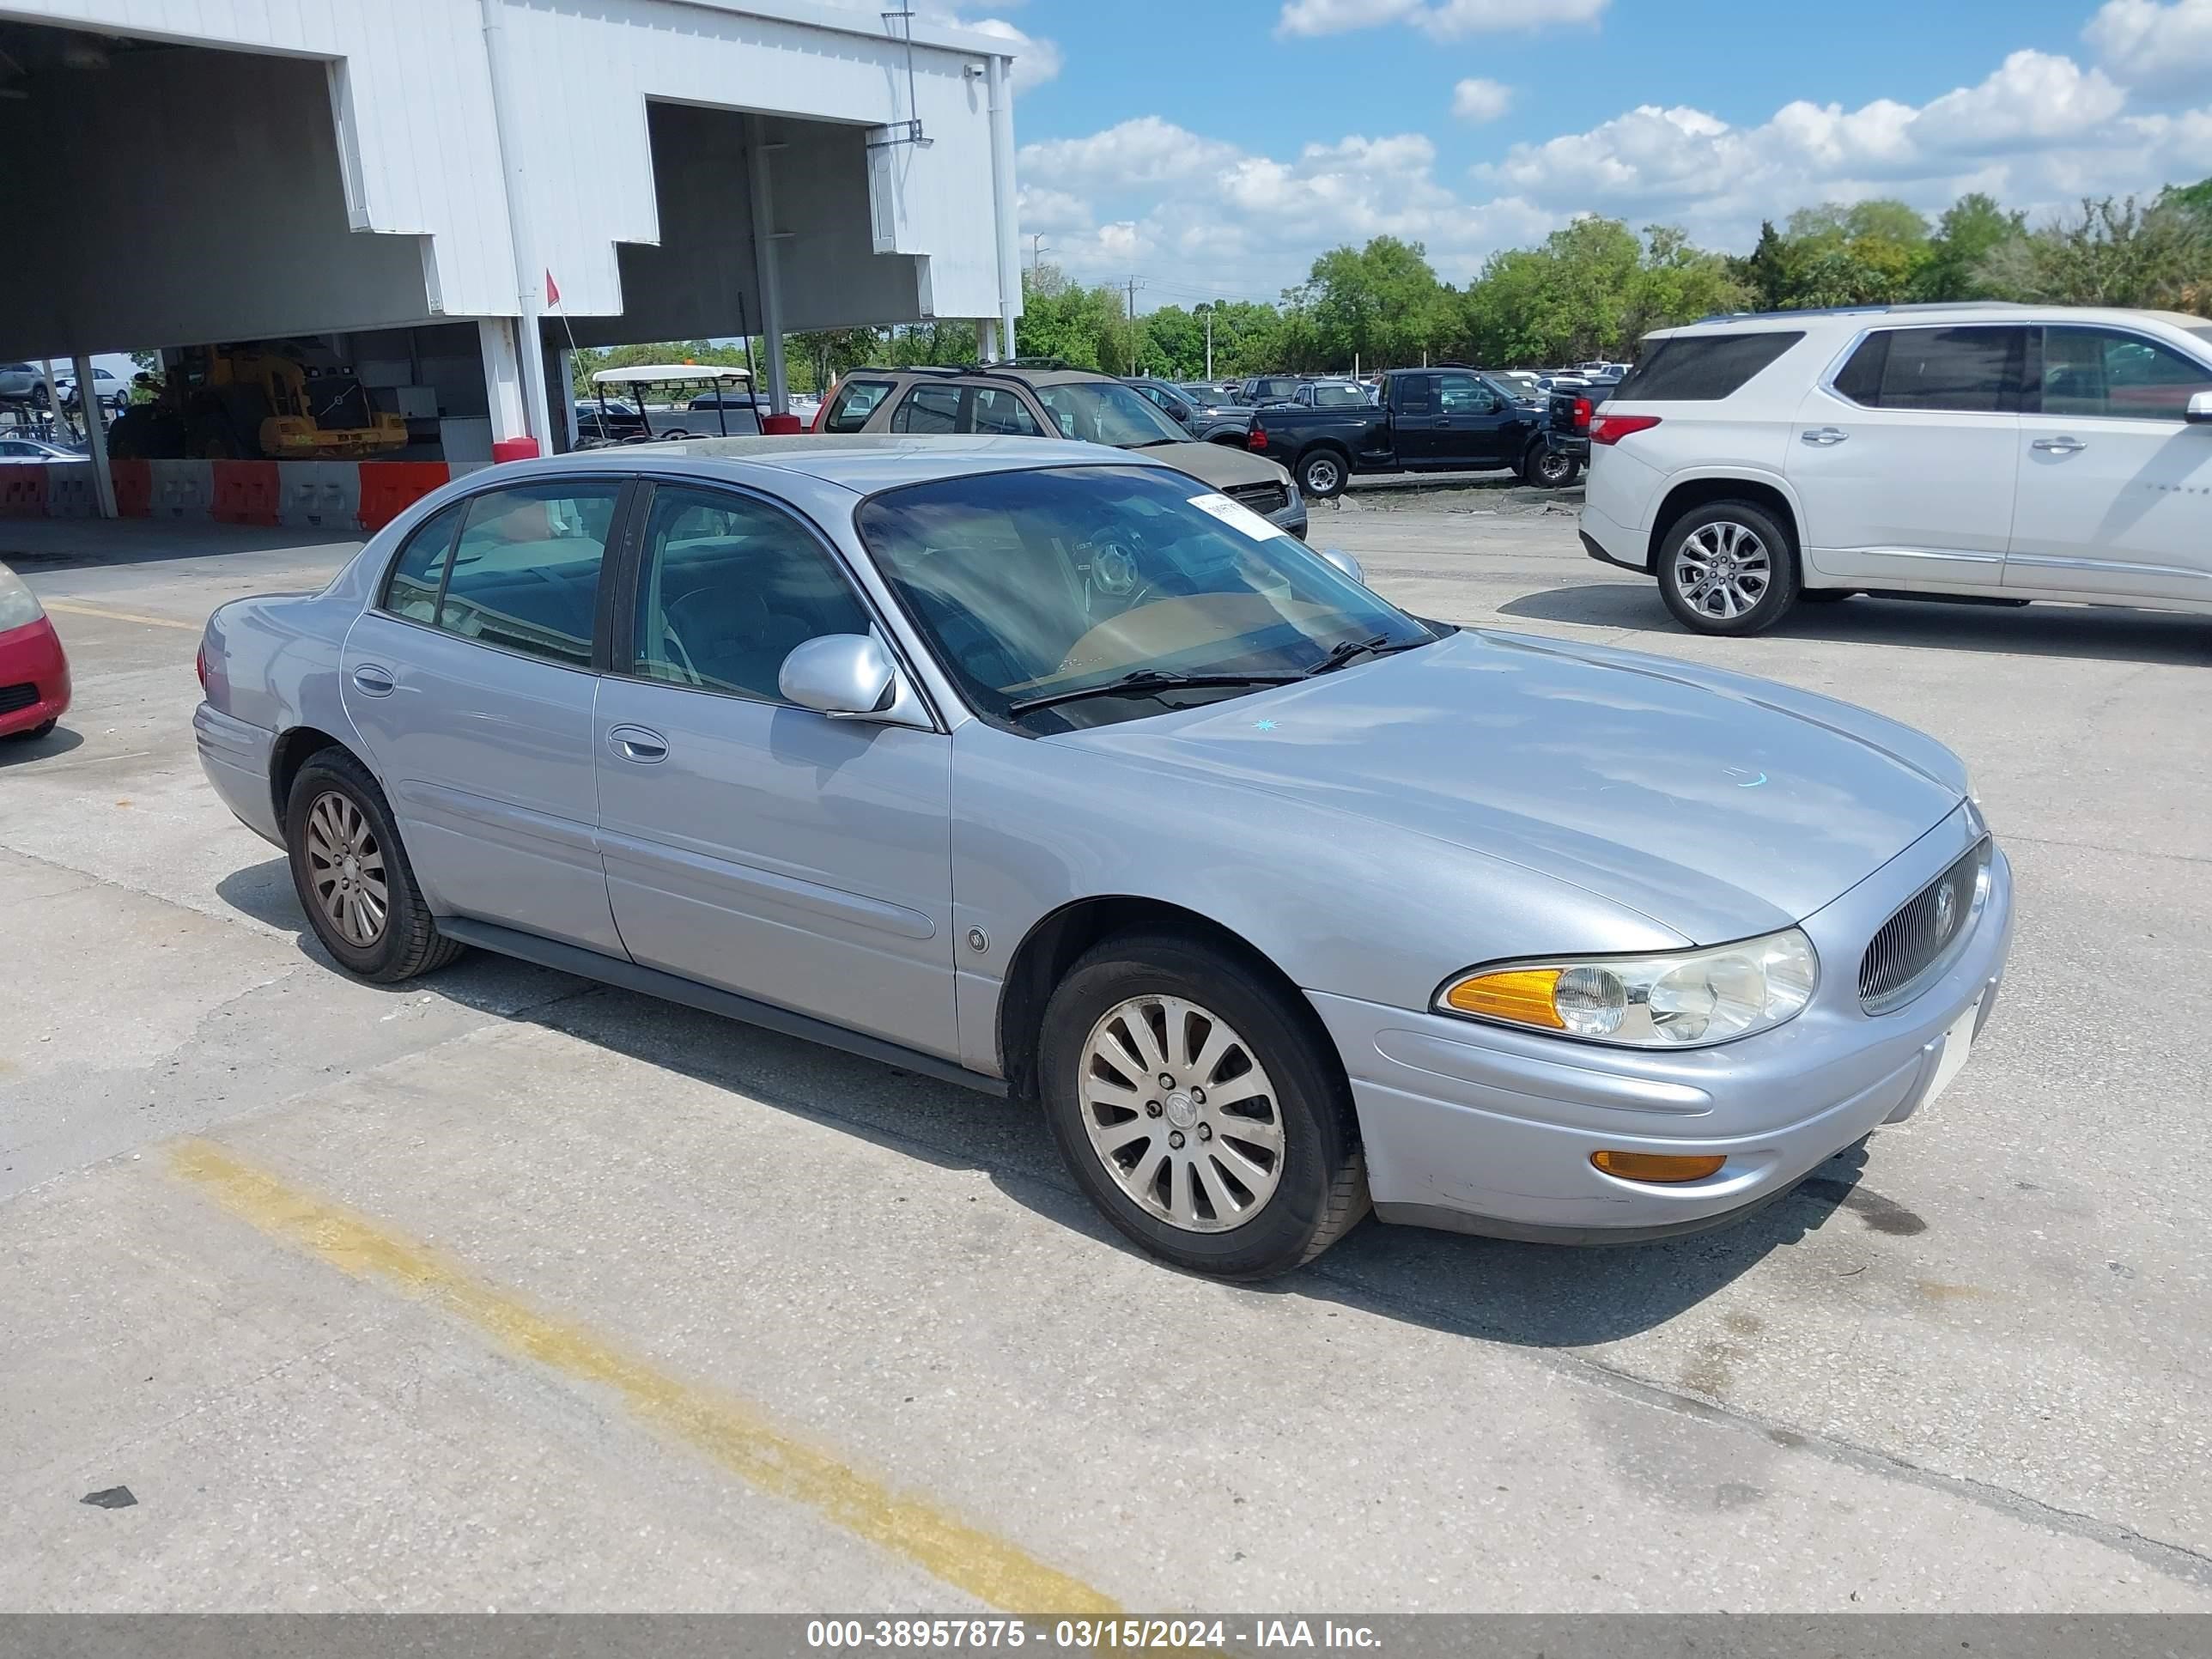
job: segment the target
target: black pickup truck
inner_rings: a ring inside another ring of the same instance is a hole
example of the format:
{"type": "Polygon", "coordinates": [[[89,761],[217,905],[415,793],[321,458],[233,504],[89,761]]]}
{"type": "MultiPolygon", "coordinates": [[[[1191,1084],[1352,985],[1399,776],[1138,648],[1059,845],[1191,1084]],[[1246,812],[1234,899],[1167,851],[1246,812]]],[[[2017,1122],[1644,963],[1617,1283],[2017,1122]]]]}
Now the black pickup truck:
{"type": "Polygon", "coordinates": [[[1548,445],[1544,411],[1517,401],[1513,387],[1475,369],[1455,365],[1386,372],[1378,405],[1361,409],[1268,405],[1258,410],[1247,447],[1288,467],[1305,497],[1327,501],[1340,494],[1354,472],[1513,469],[1529,483],[1557,487],[1573,481],[1575,465],[1548,445]]]}
{"type": "Polygon", "coordinates": [[[1620,385],[1619,380],[1598,380],[1586,383],[1556,386],[1549,395],[1547,442],[1552,454],[1564,459],[1569,466],[1568,479],[1588,464],[1590,453],[1590,431],[1593,411],[1611,396],[1620,385]]]}

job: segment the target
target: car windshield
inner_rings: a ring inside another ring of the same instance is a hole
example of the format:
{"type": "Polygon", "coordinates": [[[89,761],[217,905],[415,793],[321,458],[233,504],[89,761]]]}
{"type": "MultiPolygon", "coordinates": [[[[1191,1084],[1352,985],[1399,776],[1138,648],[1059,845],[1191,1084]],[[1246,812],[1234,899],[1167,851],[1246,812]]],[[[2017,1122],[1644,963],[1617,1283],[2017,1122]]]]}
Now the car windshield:
{"type": "Polygon", "coordinates": [[[1135,389],[1114,381],[1082,381],[1044,385],[1036,388],[1036,396],[1065,438],[1127,448],[1165,441],[1185,442],[1187,435],[1135,389]]]}
{"type": "Polygon", "coordinates": [[[1312,673],[1341,647],[1380,652],[1426,643],[1438,636],[1257,515],[1171,471],[1122,467],[1075,467],[975,474],[887,490],[861,505],[855,523],[869,553],[939,659],[979,712],[1040,732],[1110,723],[1312,673]],[[1095,698],[1088,693],[1134,676],[1160,676],[1153,686],[1095,698]],[[1187,675],[1215,679],[1204,687],[1172,684],[1187,675]]]}
{"type": "Polygon", "coordinates": [[[1368,401],[1363,388],[1348,385],[1318,385],[1314,387],[1312,394],[1313,404],[1317,407],[1346,407],[1364,405],[1368,401]]]}

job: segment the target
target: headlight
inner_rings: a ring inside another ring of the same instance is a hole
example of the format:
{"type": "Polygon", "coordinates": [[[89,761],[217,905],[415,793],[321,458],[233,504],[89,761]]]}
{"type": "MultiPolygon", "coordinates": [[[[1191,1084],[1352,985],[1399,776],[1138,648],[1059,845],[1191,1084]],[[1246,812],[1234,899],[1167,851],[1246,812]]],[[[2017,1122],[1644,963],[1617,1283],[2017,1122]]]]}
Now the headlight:
{"type": "Polygon", "coordinates": [[[32,623],[42,618],[45,613],[38,599],[15,574],[3,565],[0,565],[0,632],[4,632],[32,623]]]}
{"type": "Polygon", "coordinates": [[[1438,1010],[1599,1042],[1655,1048],[1686,1048],[1721,1042],[1784,1023],[1807,1006],[1818,981],[1818,959],[1808,938],[1796,928],[1719,947],[1645,956],[1517,962],[1480,969],[1448,981],[1434,1000],[1438,1010]]]}

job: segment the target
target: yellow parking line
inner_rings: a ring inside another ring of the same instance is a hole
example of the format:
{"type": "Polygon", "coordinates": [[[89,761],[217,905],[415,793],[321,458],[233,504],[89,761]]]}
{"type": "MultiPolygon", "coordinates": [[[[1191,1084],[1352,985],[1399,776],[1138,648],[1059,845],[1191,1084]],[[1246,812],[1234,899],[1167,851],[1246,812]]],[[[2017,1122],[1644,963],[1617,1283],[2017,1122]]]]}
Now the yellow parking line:
{"type": "Polygon", "coordinates": [[[42,601],[43,608],[48,611],[200,632],[203,623],[184,621],[89,605],[70,600],[48,599],[42,601]]]}
{"type": "Polygon", "coordinates": [[[943,1581],[1010,1613],[1111,1614],[1121,1610],[1109,1596],[921,1500],[902,1495],[781,1429],[742,1401],[685,1383],[583,1328],[540,1315],[520,1297],[441,1258],[432,1248],[385,1230],[370,1219],[297,1188],[210,1141],[193,1139],[170,1149],[169,1167],[231,1213],[258,1229],[358,1279],[381,1281],[444,1309],[511,1350],[574,1379],[610,1387],[636,1413],[757,1486],[804,1505],[849,1532],[915,1564],[943,1581]]]}

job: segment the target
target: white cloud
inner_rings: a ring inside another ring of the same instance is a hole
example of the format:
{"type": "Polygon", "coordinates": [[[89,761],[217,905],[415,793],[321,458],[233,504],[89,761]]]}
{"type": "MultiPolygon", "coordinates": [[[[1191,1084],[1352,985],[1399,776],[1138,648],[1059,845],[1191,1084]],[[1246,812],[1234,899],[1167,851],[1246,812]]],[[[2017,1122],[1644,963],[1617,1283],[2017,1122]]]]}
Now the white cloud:
{"type": "Polygon", "coordinates": [[[1410,24],[1437,40],[1454,40],[1473,35],[1595,21],[1608,7],[1607,0],[1284,0],[1275,32],[1280,36],[1322,36],[1397,23],[1410,24]]]}
{"type": "Polygon", "coordinates": [[[2212,82],[2212,0],[2175,0],[2168,5],[2155,0],[2107,0],[2083,29],[2083,37],[2112,73],[2127,84],[2156,91],[2201,88],[2212,82]]]}
{"type": "MultiPolygon", "coordinates": [[[[1967,191],[1984,191],[2039,217],[2066,210],[2085,194],[2139,193],[2212,174],[2212,105],[2179,112],[2131,109],[2123,64],[2089,67],[2062,55],[2016,51],[1983,79],[1917,105],[1883,98],[1854,107],[1798,100],[1742,125],[1689,105],[1645,105],[1548,141],[1513,143],[1498,160],[1470,169],[1458,187],[1438,178],[1437,146],[1422,134],[1352,135],[1286,156],[1267,155],[1146,115],[1085,137],[1031,144],[1020,152],[1024,232],[1044,231],[1066,269],[1090,282],[1139,272],[1153,283],[1150,303],[1218,294],[1265,297],[1302,279],[1318,252],[1385,233],[1422,243],[1444,279],[1464,283],[1493,250],[1531,243],[1584,212],[1681,225],[1704,244],[1742,252],[1756,239],[1759,221],[1822,202],[1896,196],[1933,215],[1967,191]]],[[[1344,17],[1406,21],[1423,0],[1292,0],[1344,17]]]]}
{"type": "Polygon", "coordinates": [[[1060,47],[1052,40],[1028,33],[1000,18],[985,18],[962,21],[959,25],[968,30],[1008,41],[1015,49],[1012,77],[1017,90],[1033,88],[1057,77],[1064,65],[1064,56],[1060,47]]]}
{"type": "Polygon", "coordinates": [[[1460,80],[1455,88],[1452,108],[1454,115],[1461,119],[1479,124],[1499,118],[1510,110],[1515,95],[1512,88],[1498,82],[1483,77],[1471,77],[1460,80]]]}

